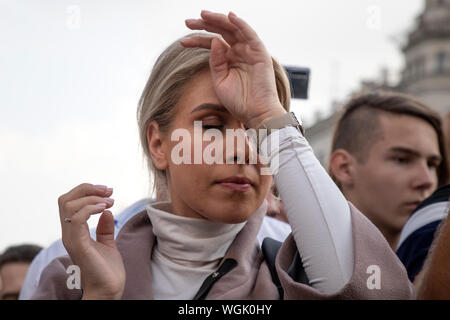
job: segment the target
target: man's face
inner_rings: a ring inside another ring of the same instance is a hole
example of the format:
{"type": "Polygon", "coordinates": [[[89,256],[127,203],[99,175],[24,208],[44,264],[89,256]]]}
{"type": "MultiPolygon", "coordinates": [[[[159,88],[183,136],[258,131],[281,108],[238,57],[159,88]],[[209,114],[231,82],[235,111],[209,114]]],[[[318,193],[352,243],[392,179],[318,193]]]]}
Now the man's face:
{"type": "Polygon", "coordinates": [[[0,276],[2,280],[2,289],[1,293],[0,300],[13,300],[18,299],[20,291],[29,267],[29,263],[19,262],[11,262],[3,265],[0,269],[0,276]]]}
{"type": "Polygon", "coordinates": [[[364,163],[355,162],[352,170],[353,182],[348,189],[348,198],[381,230],[384,235],[399,233],[412,212],[418,205],[422,201],[436,189],[438,183],[437,170],[441,160],[437,135],[432,126],[425,121],[412,116],[383,113],[379,115],[382,132],[382,138],[373,144],[364,163]]]}

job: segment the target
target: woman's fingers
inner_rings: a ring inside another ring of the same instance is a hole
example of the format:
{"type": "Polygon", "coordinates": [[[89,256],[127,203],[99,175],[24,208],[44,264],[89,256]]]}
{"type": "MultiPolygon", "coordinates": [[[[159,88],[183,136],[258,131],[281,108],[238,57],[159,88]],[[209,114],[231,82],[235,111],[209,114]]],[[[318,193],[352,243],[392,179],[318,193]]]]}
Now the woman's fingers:
{"type": "MultiPolygon", "coordinates": [[[[235,33],[239,30],[237,26],[231,23],[229,19],[226,15],[220,13],[216,13],[204,10],[200,13],[203,20],[204,20],[206,24],[215,26],[223,30],[225,30],[231,33],[235,33]]],[[[242,39],[237,39],[240,40],[242,39]]]]}
{"type": "Polygon", "coordinates": [[[83,183],[74,188],[67,193],[59,197],[58,202],[60,208],[67,202],[88,196],[92,196],[109,197],[113,193],[113,189],[107,187],[103,185],[94,185],[87,183],[83,183]]]}
{"type": "MultiPolygon", "coordinates": [[[[244,62],[256,60],[260,55],[249,54],[249,48],[256,52],[265,51],[264,46],[256,33],[245,21],[231,12],[227,15],[205,11],[201,12],[202,19],[186,19],[186,25],[193,30],[203,30],[215,33],[220,34],[225,41],[227,48],[231,48],[227,54],[228,60],[235,62],[244,62]]],[[[180,42],[187,47],[198,47],[211,49],[213,37],[205,35],[206,36],[196,36],[184,39],[180,42]]]]}
{"type": "Polygon", "coordinates": [[[59,198],[59,205],[62,228],[62,241],[74,264],[80,266],[83,275],[82,283],[86,296],[109,297],[121,297],[125,280],[125,274],[122,260],[114,241],[114,219],[112,213],[106,209],[113,205],[113,199],[106,198],[112,194],[112,188],[89,184],[81,184],[59,198]],[[91,237],[87,222],[91,215],[102,213],[97,226],[97,239],[95,242],[91,237]]]}
{"type": "Polygon", "coordinates": [[[229,21],[235,26],[236,26],[245,39],[246,41],[251,42],[249,41],[259,40],[259,38],[255,31],[242,19],[238,17],[232,12],[230,12],[228,16],[229,21]]]}
{"type": "Polygon", "coordinates": [[[72,216],[70,224],[71,226],[75,226],[84,225],[87,221],[91,215],[101,213],[105,210],[107,204],[103,203],[97,203],[99,204],[92,205],[88,205],[84,207],[72,216]]]}
{"type": "Polygon", "coordinates": [[[204,30],[213,33],[220,34],[229,45],[233,45],[234,44],[238,41],[233,33],[228,31],[207,23],[204,20],[200,19],[187,19],[185,22],[186,26],[192,30],[204,30]]]}
{"type": "Polygon", "coordinates": [[[212,40],[216,37],[210,36],[205,36],[207,35],[203,36],[193,36],[184,38],[180,41],[183,46],[188,47],[198,47],[207,49],[211,49],[212,40]]]}
{"type": "MultiPolygon", "coordinates": [[[[68,224],[72,224],[74,219],[77,220],[77,214],[85,208],[94,205],[98,205],[102,208],[101,213],[104,209],[112,207],[114,200],[109,198],[113,191],[112,189],[102,185],[93,185],[89,183],[84,183],[77,186],[62,196],[58,198],[60,220],[63,230],[66,230],[68,224]]],[[[90,215],[89,214],[83,223],[86,222],[90,215]]]]}
{"type": "Polygon", "coordinates": [[[203,30],[219,34],[226,40],[229,45],[233,45],[238,42],[245,42],[258,39],[256,32],[243,20],[237,17],[234,13],[230,13],[228,16],[223,14],[211,12],[203,10],[201,14],[202,19],[186,19],[186,26],[193,30],[203,30]]]}
{"type": "Polygon", "coordinates": [[[220,82],[228,76],[230,64],[227,57],[227,51],[228,47],[224,40],[220,38],[212,39],[211,50],[210,67],[212,72],[211,73],[214,82],[220,82]]]}
{"type": "Polygon", "coordinates": [[[100,203],[104,203],[106,204],[106,208],[109,208],[113,206],[114,202],[114,200],[110,198],[106,198],[97,196],[89,196],[78,199],[77,199],[70,201],[64,203],[62,207],[62,212],[64,213],[64,217],[61,218],[67,217],[69,218],[72,216],[82,208],[87,205],[97,204],[100,203]]]}
{"type": "Polygon", "coordinates": [[[206,11],[202,11],[201,16],[206,23],[220,28],[233,33],[234,37],[240,42],[259,40],[259,39],[255,31],[242,19],[232,12],[227,15],[206,11]]]}
{"type": "Polygon", "coordinates": [[[91,215],[101,213],[105,210],[106,206],[105,203],[94,205],[88,205],[84,207],[76,213],[70,217],[70,222],[61,221],[62,227],[62,233],[63,243],[69,253],[72,251],[71,248],[75,248],[81,246],[86,246],[91,240],[87,223],[88,220],[91,215]]]}
{"type": "Polygon", "coordinates": [[[114,203],[113,199],[108,198],[113,192],[112,188],[108,188],[102,185],[95,185],[84,183],[74,188],[66,194],[62,195],[58,200],[59,206],[60,220],[62,227],[64,233],[68,231],[68,227],[71,231],[76,225],[84,225],[83,230],[86,229],[86,223],[92,213],[93,214],[103,212],[106,208],[110,208],[114,203]]]}
{"type": "Polygon", "coordinates": [[[97,225],[96,234],[96,238],[97,242],[99,242],[111,247],[115,247],[114,236],[114,229],[115,227],[114,222],[114,218],[112,214],[109,210],[105,210],[100,217],[100,218],[97,225]]]}

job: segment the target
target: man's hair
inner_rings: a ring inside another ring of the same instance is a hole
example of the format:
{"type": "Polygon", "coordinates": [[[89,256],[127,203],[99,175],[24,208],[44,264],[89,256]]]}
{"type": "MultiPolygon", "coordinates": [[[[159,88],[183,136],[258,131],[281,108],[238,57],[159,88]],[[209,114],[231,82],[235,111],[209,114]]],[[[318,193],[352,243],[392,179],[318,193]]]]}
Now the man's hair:
{"type": "MultiPolygon", "coordinates": [[[[363,94],[353,98],[345,105],[335,127],[335,130],[332,138],[331,153],[338,149],[344,149],[350,153],[361,163],[367,161],[371,148],[375,142],[381,139],[383,133],[380,126],[379,114],[388,113],[400,115],[406,115],[422,119],[431,125],[437,134],[439,147],[442,159],[441,165],[437,168],[438,184],[440,186],[447,184],[449,177],[448,151],[445,140],[445,135],[443,134],[441,117],[437,113],[421,102],[409,95],[397,93],[379,91],[374,93],[363,94]]],[[[334,181],[339,184],[337,180],[329,170],[334,181]]]]}
{"type": "Polygon", "coordinates": [[[2,266],[8,263],[18,263],[22,262],[27,263],[31,263],[35,256],[39,253],[42,248],[37,245],[26,244],[13,246],[8,247],[0,256],[0,270],[2,266]]]}

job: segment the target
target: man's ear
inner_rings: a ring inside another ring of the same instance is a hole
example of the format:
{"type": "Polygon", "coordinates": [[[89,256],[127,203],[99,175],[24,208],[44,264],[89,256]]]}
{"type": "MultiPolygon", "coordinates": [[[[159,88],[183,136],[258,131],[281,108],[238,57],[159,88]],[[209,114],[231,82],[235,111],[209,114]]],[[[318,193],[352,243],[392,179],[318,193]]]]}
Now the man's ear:
{"type": "Polygon", "coordinates": [[[156,168],[160,170],[166,170],[168,167],[168,161],[166,157],[167,147],[164,142],[162,133],[160,132],[158,124],[153,120],[149,125],[147,129],[147,138],[148,146],[152,160],[156,168]]]}
{"type": "Polygon", "coordinates": [[[353,185],[354,179],[354,164],[356,160],[349,152],[343,149],[337,149],[331,154],[329,164],[330,162],[330,173],[339,183],[342,187],[349,186],[353,185]]]}

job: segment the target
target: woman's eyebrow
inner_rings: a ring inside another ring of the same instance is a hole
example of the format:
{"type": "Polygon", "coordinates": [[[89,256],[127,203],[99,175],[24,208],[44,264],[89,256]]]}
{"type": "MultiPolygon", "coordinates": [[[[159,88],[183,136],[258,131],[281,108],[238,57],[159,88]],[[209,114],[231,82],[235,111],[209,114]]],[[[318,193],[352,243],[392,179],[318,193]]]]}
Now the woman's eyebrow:
{"type": "Polygon", "coordinates": [[[204,103],[194,108],[191,112],[192,113],[204,110],[211,110],[221,112],[228,112],[226,108],[224,106],[217,104],[208,103],[204,103]]]}

